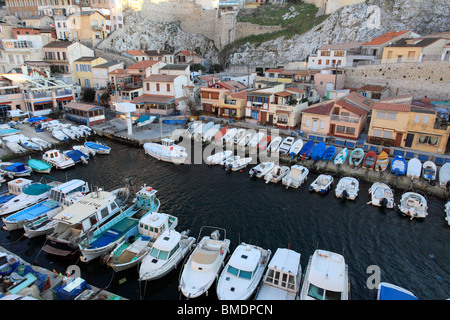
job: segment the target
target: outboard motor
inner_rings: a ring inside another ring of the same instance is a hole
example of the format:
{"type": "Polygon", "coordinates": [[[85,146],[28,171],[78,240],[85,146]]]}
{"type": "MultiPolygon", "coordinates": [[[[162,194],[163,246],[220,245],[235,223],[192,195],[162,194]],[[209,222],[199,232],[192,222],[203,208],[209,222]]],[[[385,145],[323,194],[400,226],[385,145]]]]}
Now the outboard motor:
{"type": "Polygon", "coordinates": [[[383,208],[385,208],[387,206],[388,200],[385,198],[383,198],[380,202],[380,206],[383,208]]]}
{"type": "Polygon", "coordinates": [[[230,173],[232,168],[232,165],[230,164],[228,164],[225,169],[226,172],[230,173]]]}
{"type": "Polygon", "coordinates": [[[349,195],[347,191],[348,190],[343,190],[342,195],[343,198],[347,199],[349,195]]]}

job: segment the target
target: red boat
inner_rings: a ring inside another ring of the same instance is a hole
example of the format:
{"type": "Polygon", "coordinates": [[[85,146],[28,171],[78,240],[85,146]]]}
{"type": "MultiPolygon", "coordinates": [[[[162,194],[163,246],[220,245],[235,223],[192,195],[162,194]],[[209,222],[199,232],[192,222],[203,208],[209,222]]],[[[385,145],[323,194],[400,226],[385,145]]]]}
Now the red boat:
{"type": "Polygon", "coordinates": [[[265,150],[270,143],[271,139],[271,136],[266,136],[259,142],[258,146],[259,150],[265,150]]]}
{"type": "Polygon", "coordinates": [[[370,151],[366,153],[366,154],[363,161],[363,166],[361,166],[365,169],[371,169],[373,170],[375,165],[377,156],[375,152],[374,151],[370,151]]]}
{"type": "Polygon", "coordinates": [[[219,140],[224,136],[227,131],[229,127],[227,127],[229,126],[225,127],[218,131],[216,135],[215,136],[214,140],[218,141],[219,140]]]}

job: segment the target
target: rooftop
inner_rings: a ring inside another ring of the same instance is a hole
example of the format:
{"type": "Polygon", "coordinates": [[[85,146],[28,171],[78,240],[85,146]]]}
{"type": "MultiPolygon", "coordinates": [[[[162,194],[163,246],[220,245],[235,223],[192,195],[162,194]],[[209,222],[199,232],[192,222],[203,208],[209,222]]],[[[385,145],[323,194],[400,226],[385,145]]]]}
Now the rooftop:
{"type": "Polygon", "coordinates": [[[365,42],[352,42],[348,43],[344,43],[328,44],[323,45],[317,49],[320,50],[347,50],[360,47],[365,42]]]}
{"type": "Polygon", "coordinates": [[[379,45],[389,42],[387,41],[391,41],[399,36],[409,32],[410,31],[393,31],[384,34],[368,42],[363,43],[363,45],[379,45]]]}
{"type": "Polygon", "coordinates": [[[308,113],[324,115],[329,115],[333,107],[335,102],[334,101],[329,103],[319,105],[317,106],[312,106],[302,110],[302,113],[308,113]]]}
{"type": "Polygon", "coordinates": [[[385,103],[381,102],[375,102],[373,108],[374,109],[379,110],[390,111],[405,112],[409,112],[410,110],[410,105],[408,104],[385,103]]]}

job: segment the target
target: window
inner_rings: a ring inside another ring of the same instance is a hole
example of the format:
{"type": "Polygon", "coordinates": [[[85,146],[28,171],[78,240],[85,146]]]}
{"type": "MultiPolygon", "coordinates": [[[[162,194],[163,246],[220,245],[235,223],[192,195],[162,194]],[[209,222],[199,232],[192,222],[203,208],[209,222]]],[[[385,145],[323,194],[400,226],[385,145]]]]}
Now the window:
{"type": "Polygon", "coordinates": [[[325,121],[324,120],[320,120],[320,129],[324,129],[325,125],[325,121]]]}
{"type": "Polygon", "coordinates": [[[382,137],[382,130],[380,129],[373,129],[372,136],[377,137],[382,137]]]}
{"type": "Polygon", "coordinates": [[[100,212],[102,218],[103,218],[107,217],[109,212],[107,207],[103,208],[100,212]]]}
{"type": "Polygon", "coordinates": [[[423,124],[427,124],[429,121],[429,116],[424,116],[422,122],[423,124]]]}
{"type": "Polygon", "coordinates": [[[170,88],[170,84],[167,84],[167,90],[169,93],[171,89],[170,88]]]}
{"type": "Polygon", "coordinates": [[[387,112],[387,114],[386,119],[389,120],[396,120],[396,114],[398,113],[392,112],[387,112]]]}
{"type": "Polygon", "coordinates": [[[344,51],[335,51],[334,54],[335,57],[344,57],[345,53],[344,51]]]}
{"type": "Polygon", "coordinates": [[[318,61],[318,65],[321,65],[322,64],[322,60],[320,58],[318,61]]]}
{"type": "Polygon", "coordinates": [[[383,138],[390,139],[392,139],[393,133],[394,132],[390,131],[384,130],[383,133],[383,138]]]}
{"type": "Polygon", "coordinates": [[[418,114],[414,116],[414,121],[415,123],[419,123],[420,121],[421,116],[418,114]]]}
{"type": "Polygon", "coordinates": [[[160,85],[158,82],[156,85],[156,91],[160,91],[160,85]]]}
{"type": "Polygon", "coordinates": [[[385,119],[386,117],[386,111],[377,111],[376,114],[376,118],[379,119],[385,119]]]}
{"type": "Polygon", "coordinates": [[[415,55],[415,52],[413,51],[408,51],[408,54],[407,59],[409,60],[413,60],[415,55]]]}
{"type": "Polygon", "coordinates": [[[339,133],[344,133],[345,131],[345,126],[343,126],[337,125],[336,128],[336,132],[339,133]]]}
{"type": "Polygon", "coordinates": [[[438,145],[439,141],[439,137],[436,136],[420,135],[419,136],[418,142],[421,143],[429,145],[434,145],[434,146],[438,145]]]}
{"type": "Polygon", "coordinates": [[[305,120],[305,126],[308,127],[310,126],[310,119],[308,118],[306,119],[305,120]]]}
{"type": "Polygon", "coordinates": [[[258,120],[258,111],[256,110],[252,110],[252,119],[254,119],[258,120]]]}
{"type": "Polygon", "coordinates": [[[355,133],[355,128],[351,127],[346,127],[346,134],[350,134],[354,135],[355,133]]]}
{"type": "Polygon", "coordinates": [[[324,56],[330,56],[330,51],[321,51],[321,55],[324,56]]]}

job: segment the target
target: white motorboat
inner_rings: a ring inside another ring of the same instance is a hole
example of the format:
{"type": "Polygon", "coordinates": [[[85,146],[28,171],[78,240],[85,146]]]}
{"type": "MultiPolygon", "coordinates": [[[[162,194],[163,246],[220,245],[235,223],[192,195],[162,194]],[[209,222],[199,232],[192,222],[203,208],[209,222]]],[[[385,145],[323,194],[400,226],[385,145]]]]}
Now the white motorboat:
{"type": "Polygon", "coordinates": [[[27,187],[23,191],[23,192],[17,195],[13,198],[4,203],[0,208],[0,216],[5,216],[26,208],[40,202],[46,200],[49,196],[50,190],[61,183],[54,181],[47,184],[43,183],[32,183],[27,187]]]}
{"type": "Polygon", "coordinates": [[[368,203],[377,206],[389,208],[393,208],[394,206],[394,194],[392,189],[386,184],[378,182],[377,182],[373,184],[369,190],[369,193],[371,197],[371,201],[368,203]]]}
{"type": "Polygon", "coordinates": [[[21,140],[20,143],[20,145],[29,150],[34,151],[43,151],[43,147],[36,143],[30,140],[21,140]]]}
{"type": "Polygon", "coordinates": [[[93,129],[88,126],[84,125],[79,125],[79,129],[84,131],[85,135],[85,136],[89,136],[95,132],[93,129]]]}
{"type": "Polygon", "coordinates": [[[192,138],[197,141],[201,141],[206,132],[214,126],[214,122],[212,121],[202,124],[198,131],[196,129],[193,135],[192,138]]]}
{"type": "Polygon", "coordinates": [[[64,134],[70,138],[70,139],[75,140],[81,137],[80,135],[69,128],[62,128],[61,130],[64,134]]]}
{"type": "Polygon", "coordinates": [[[92,231],[101,226],[122,210],[121,204],[115,194],[111,192],[101,190],[97,190],[89,193],[75,203],[69,206],[52,218],[58,222],[54,229],[46,236],[47,240],[45,245],[42,248],[43,251],[51,255],[66,258],[73,258],[79,251],[78,245],[87,234],[92,231]]]}
{"type": "Polygon", "coordinates": [[[235,250],[224,268],[217,282],[217,295],[220,300],[249,300],[258,287],[271,256],[271,249],[264,249],[258,246],[244,243],[241,243],[235,250]]]}
{"type": "Polygon", "coordinates": [[[277,183],[282,180],[285,176],[289,174],[290,170],[289,166],[285,166],[275,165],[264,177],[265,183],[273,182],[271,183],[277,183]]]}
{"type": "Polygon", "coordinates": [[[238,144],[239,141],[246,135],[247,129],[241,129],[243,128],[239,129],[238,129],[233,137],[233,140],[234,144],[238,144]]]}
{"type": "Polygon", "coordinates": [[[67,156],[63,153],[58,150],[54,149],[45,152],[42,157],[42,160],[50,164],[57,169],[65,169],[74,166],[75,164],[74,160],[67,156]]]}
{"type": "Polygon", "coordinates": [[[411,221],[414,218],[423,218],[427,217],[428,213],[427,211],[428,207],[427,206],[427,202],[426,198],[422,195],[418,193],[412,192],[405,192],[402,196],[398,207],[401,213],[410,217],[411,221]]]}
{"type": "Polygon", "coordinates": [[[150,142],[144,143],[143,147],[146,155],[148,154],[156,159],[177,164],[184,164],[189,162],[188,156],[189,156],[184,147],[175,144],[174,140],[166,138],[163,138],[161,144],[157,143],[150,142]]]}
{"type": "Polygon", "coordinates": [[[47,149],[52,147],[52,144],[49,142],[43,139],[37,137],[33,137],[29,139],[31,140],[31,141],[39,145],[44,149],[47,149]]]}
{"type": "Polygon", "coordinates": [[[247,158],[242,158],[238,159],[231,164],[230,166],[226,167],[226,170],[237,171],[243,170],[252,160],[252,157],[245,157],[247,158]]]}
{"type": "Polygon", "coordinates": [[[339,181],[335,189],[335,194],[337,198],[342,198],[351,200],[355,200],[358,194],[359,190],[359,181],[356,179],[352,177],[344,177],[339,180],[339,181]]]}
{"type": "Polygon", "coordinates": [[[81,138],[82,137],[88,137],[88,135],[87,131],[82,129],[78,126],[76,126],[72,125],[68,128],[76,134],[81,138]]]}
{"type": "Polygon", "coordinates": [[[195,237],[189,237],[186,232],[180,233],[174,230],[166,230],[154,243],[150,252],[142,260],[139,270],[139,281],[145,281],[156,280],[166,275],[176,268],[179,263],[190,253],[194,246],[195,242],[195,237]]]}
{"type": "Polygon", "coordinates": [[[445,210],[444,210],[446,217],[445,215],[445,220],[446,220],[448,225],[450,226],[450,201],[449,201],[447,202],[446,202],[445,206],[445,210]]]}
{"type": "Polygon", "coordinates": [[[430,182],[435,180],[437,175],[437,167],[435,163],[431,161],[428,160],[423,163],[423,177],[430,182]]]}
{"type": "Polygon", "coordinates": [[[334,181],[332,175],[320,174],[311,184],[309,188],[309,191],[314,191],[323,194],[332,189],[333,181],[334,181]]]}
{"type": "Polygon", "coordinates": [[[230,157],[224,160],[220,163],[224,168],[225,169],[229,166],[230,166],[236,161],[240,159],[241,157],[237,155],[230,157]]]}
{"type": "Polygon", "coordinates": [[[447,188],[447,190],[450,186],[450,182],[449,184],[450,178],[450,164],[449,162],[445,162],[441,167],[439,171],[439,182],[441,187],[443,188],[447,188]]]}
{"type": "Polygon", "coordinates": [[[216,124],[209,128],[203,135],[203,142],[205,142],[212,141],[217,133],[220,129],[220,124],[216,124]]]}
{"type": "Polygon", "coordinates": [[[225,142],[228,143],[234,142],[234,137],[236,134],[238,130],[237,128],[230,128],[221,139],[225,142]]]}
{"type": "Polygon", "coordinates": [[[349,300],[350,284],[348,272],[348,267],[343,256],[334,252],[318,249],[310,258],[306,270],[300,294],[300,300],[349,300]]]}
{"type": "Polygon", "coordinates": [[[179,284],[179,289],[186,298],[195,298],[207,293],[214,282],[223,266],[227,253],[229,252],[230,240],[226,238],[226,231],[221,228],[209,227],[203,226],[200,231],[195,249],[190,255],[184,266],[180,275],[179,284]],[[200,238],[200,235],[204,228],[213,228],[214,230],[211,235],[200,238]],[[220,233],[219,229],[223,231],[223,240],[220,239],[220,233]]]}
{"type": "Polygon", "coordinates": [[[186,130],[185,131],[184,135],[189,138],[191,138],[194,132],[194,129],[200,125],[202,123],[200,122],[195,121],[191,123],[190,124],[186,130]]]}
{"type": "Polygon", "coordinates": [[[407,171],[406,173],[407,177],[411,178],[411,180],[420,178],[422,167],[421,161],[417,158],[413,158],[409,160],[407,166],[407,171]]]}
{"type": "Polygon", "coordinates": [[[233,156],[233,151],[229,150],[223,150],[225,151],[218,152],[214,154],[207,157],[206,162],[209,165],[213,165],[220,164],[224,161],[233,156]]]}
{"type": "Polygon", "coordinates": [[[252,148],[256,148],[261,140],[265,137],[266,134],[263,132],[259,132],[255,134],[248,143],[248,146],[252,148]]]}
{"type": "Polygon", "coordinates": [[[408,300],[418,300],[418,298],[410,291],[406,289],[391,283],[384,282],[380,282],[377,289],[377,300],[390,300],[388,301],[397,300],[405,301],[408,300]]]}
{"type": "Polygon", "coordinates": [[[255,297],[255,300],[297,300],[299,297],[300,286],[302,275],[302,268],[300,262],[301,254],[290,249],[282,248],[278,248],[272,258],[259,288],[255,297]]]}
{"type": "Polygon", "coordinates": [[[254,167],[249,170],[250,178],[262,178],[268,173],[275,167],[275,163],[273,162],[263,162],[254,167]]]}
{"type": "Polygon", "coordinates": [[[238,141],[237,145],[241,147],[243,147],[247,146],[250,141],[255,134],[254,130],[247,130],[244,136],[238,141]]]}
{"type": "Polygon", "coordinates": [[[271,141],[267,149],[268,150],[272,152],[278,152],[278,149],[283,139],[279,136],[276,136],[271,138],[271,141]]]}
{"type": "Polygon", "coordinates": [[[16,154],[21,154],[26,152],[26,149],[21,146],[18,142],[9,141],[10,142],[6,141],[8,142],[5,142],[6,147],[11,151],[16,154]]]}
{"type": "Polygon", "coordinates": [[[287,152],[291,157],[292,159],[296,157],[298,155],[302,148],[304,143],[302,139],[298,139],[292,144],[288,152],[287,152]]]}
{"type": "Polygon", "coordinates": [[[31,167],[20,162],[0,162],[0,172],[11,178],[18,177],[30,176],[32,171],[31,167]]]}
{"type": "Polygon", "coordinates": [[[110,254],[104,258],[107,265],[117,272],[119,272],[137,266],[151,250],[154,243],[166,230],[174,231],[178,223],[178,218],[170,214],[157,212],[152,212],[152,213],[144,215],[139,221],[138,225],[133,229],[133,233],[117,244],[110,254]]]}
{"type": "Polygon", "coordinates": [[[58,140],[61,141],[68,141],[69,139],[69,137],[62,131],[58,129],[54,129],[52,132],[52,136],[58,140]]]}
{"type": "Polygon", "coordinates": [[[308,172],[309,174],[309,169],[305,167],[298,165],[293,165],[288,175],[284,176],[282,180],[282,184],[286,186],[286,189],[290,187],[295,188],[296,188],[300,187],[307,178],[308,172]]]}
{"type": "Polygon", "coordinates": [[[96,153],[96,151],[92,149],[85,147],[87,146],[81,145],[76,145],[72,146],[72,148],[73,150],[77,150],[84,154],[88,156],[94,156],[96,153]]]}
{"type": "Polygon", "coordinates": [[[0,195],[0,208],[5,203],[12,199],[23,192],[25,189],[33,183],[33,180],[28,179],[24,178],[18,178],[13,180],[12,180],[7,183],[7,190],[1,192],[0,195]]]}
{"type": "Polygon", "coordinates": [[[290,136],[288,137],[286,137],[281,143],[278,149],[278,152],[283,154],[288,153],[295,140],[295,138],[290,136]]]}

